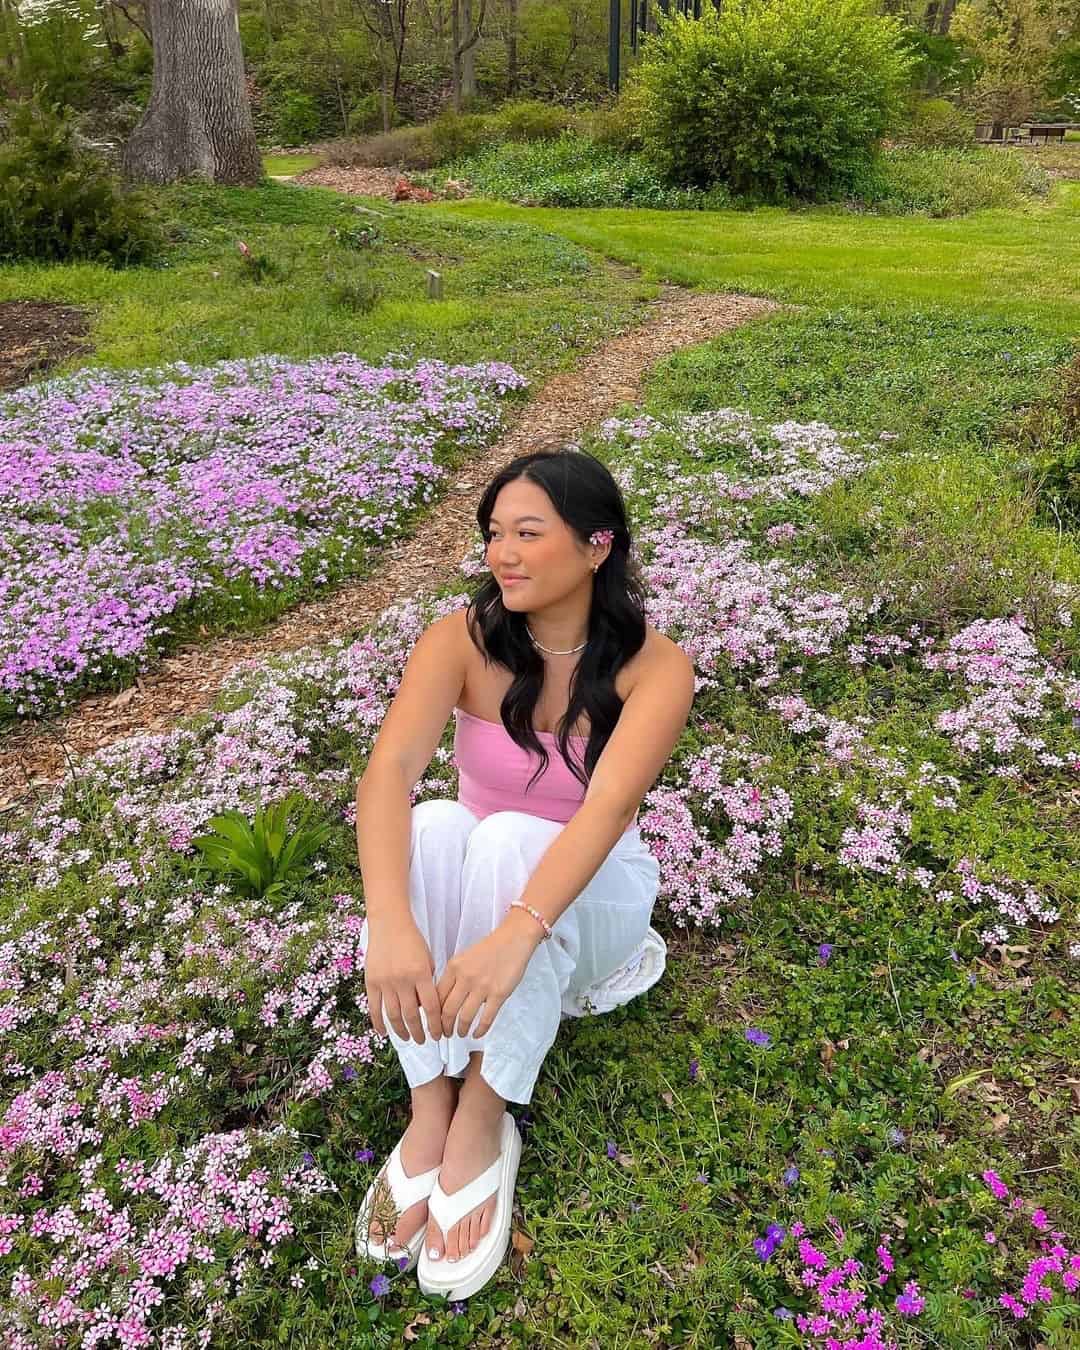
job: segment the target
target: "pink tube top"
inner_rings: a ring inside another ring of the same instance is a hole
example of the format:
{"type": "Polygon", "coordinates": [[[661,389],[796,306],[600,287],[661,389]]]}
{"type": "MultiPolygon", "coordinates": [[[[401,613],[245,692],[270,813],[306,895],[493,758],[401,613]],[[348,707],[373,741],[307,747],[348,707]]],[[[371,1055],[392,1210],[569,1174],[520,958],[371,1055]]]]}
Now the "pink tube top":
{"type": "MultiPolygon", "coordinates": [[[[495,723],[455,708],[454,763],[458,769],[459,779],[458,800],[481,819],[494,812],[512,810],[566,823],[574,815],[584,799],[585,788],[573,775],[560,755],[555,734],[538,730],[537,735],[546,745],[549,757],[548,765],[529,790],[525,791],[529,779],[538,767],[538,759],[512,741],[501,722],[495,723]]],[[[575,758],[583,758],[587,737],[571,736],[570,740],[576,749],[575,758]]],[[[639,817],[636,813],[627,830],[636,826],[639,817]]]]}

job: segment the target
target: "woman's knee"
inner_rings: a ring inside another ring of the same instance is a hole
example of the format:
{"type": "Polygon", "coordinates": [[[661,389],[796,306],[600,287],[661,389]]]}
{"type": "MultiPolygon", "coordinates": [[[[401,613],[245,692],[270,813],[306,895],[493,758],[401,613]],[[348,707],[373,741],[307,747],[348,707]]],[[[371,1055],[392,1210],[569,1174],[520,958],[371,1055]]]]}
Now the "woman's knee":
{"type": "Polygon", "coordinates": [[[508,848],[518,847],[522,839],[553,836],[562,828],[560,822],[550,821],[520,811],[509,810],[490,813],[476,824],[469,836],[467,848],[470,853],[499,851],[508,848]]]}
{"type": "Polygon", "coordinates": [[[441,843],[448,837],[467,837],[475,827],[476,817],[461,803],[452,799],[427,799],[416,804],[411,809],[410,826],[411,842],[413,846],[423,846],[425,840],[434,840],[441,843]]]}

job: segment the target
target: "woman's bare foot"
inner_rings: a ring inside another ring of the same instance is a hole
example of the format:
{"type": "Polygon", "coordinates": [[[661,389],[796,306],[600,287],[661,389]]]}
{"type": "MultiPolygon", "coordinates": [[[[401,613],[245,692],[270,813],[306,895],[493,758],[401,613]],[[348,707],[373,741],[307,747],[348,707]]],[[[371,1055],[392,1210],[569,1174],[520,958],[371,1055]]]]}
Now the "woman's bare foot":
{"type": "MultiPolygon", "coordinates": [[[[412,1118],[402,1138],[400,1158],[406,1175],[410,1177],[419,1175],[442,1163],[444,1148],[457,1103],[460,1080],[443,1075],[412,1090],[412,1118]]],[[[400,1213],[389,1245],[392,1250],[402,1249],[424,1224],[427,1218],[427,1200],[423,1199],[400,1213]]],[[[373,1217],[369,1229],[370,1240],[375,1243],[383,1243],[382,1226],[373,1217]]]]}
{"type": "MultiPolygon", "coordinates": [[[[439,1179],[440,1186],[448,1194],[452,1194],[483,1173],[499,1157],[505,1101],[493,1092],[480,1077],[477,1062],[479,1056],[474,1056],[446,1137],[439,1179]]],[[[495,1212],[496,1198],[494,1191],[491,1196],[467,1214],[444,1236],[433,1218],[429,1218],[425,1246],[431,1259],[459,1260],[468,1254],[488,1231],[495,1212]]]]}

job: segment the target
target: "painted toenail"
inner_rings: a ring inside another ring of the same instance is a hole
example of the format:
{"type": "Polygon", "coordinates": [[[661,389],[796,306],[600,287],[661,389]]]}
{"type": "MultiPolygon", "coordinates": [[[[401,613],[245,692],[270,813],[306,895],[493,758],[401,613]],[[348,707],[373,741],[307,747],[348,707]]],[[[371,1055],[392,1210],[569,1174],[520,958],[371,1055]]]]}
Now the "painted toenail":
{"type": "Polygon", "coordinates": [[[438,1250],[432,1247],[429,1251],[429,1255],[431,1259],[436,1260],[440,1259],[440,1254],[438,1250]]]}

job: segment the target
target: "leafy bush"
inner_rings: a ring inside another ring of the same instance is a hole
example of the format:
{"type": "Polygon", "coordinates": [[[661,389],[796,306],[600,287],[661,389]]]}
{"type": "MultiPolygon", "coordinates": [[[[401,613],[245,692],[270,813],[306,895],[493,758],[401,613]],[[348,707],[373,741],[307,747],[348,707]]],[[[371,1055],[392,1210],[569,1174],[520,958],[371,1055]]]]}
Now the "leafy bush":
{"type": "Polygon", "coordinates": [[[375,133],[382,126],[382,109],[380,96],[374,92],[369,92],[355,102],[349,112],[347,120],[349,132],[353,134],[375,133]]]}
{"type": "Polygon", "coordinates": [[[936,217],[957,216],[979,209],[1016,207],[1026,197],[1048,192],[1051,181],[1042,166],[1020,154],[1002,150],[972,147],[968,149],[892,149],[882,153],[865,171],[860,171],[853,184],[853,195],[860,204],[882,214],[925,214],[936,217]]]}
{"type": "Polygon", "coordinates": [[[570,127],[571,117],[565,108],[535,100],[521,100],[506,103],[488,118],[491,133],[499,140],[528,141],[554,139],[570,127]]]}
{"type": "Polygon", "coordinates": [[[643,86],[642,116],[645,151],[670,182],[705,187],[721,181],[740,196],[773,201],[835,197],[871,157],[876,142],[898,117],[912,57],[904,49],[898,21],[870,13],[864,0],[730,0],[719,13],[707,7],[700,20],[674,15],[646,45],[635,76],[643,86]]]}
{"type": "Polygon", "coordinates": [[[967,148],[973,144],[975,123],[973,117],[944,98],[922,99],[916,104],[910,124],[898,138],[902,142],[924,148],[967,148]]]}
{"type": "Polygon", "coordinates": [[[147,195],[125,188],[105,160],[79,140],[69,114],[56,105],[32,100],[16,105],[10,117],[10,136],[0,153],[0,258],[31,258],[60,262],[81,258],[118,266],[148,259],[161,248],[164,238],[147,195]]]}
{"type": "Polygon", "coordinates": [[[582,135],[602,145],[629,152],[638,152],[643,149],[642,120],[643,86],[631,82],[616,100],[582,110],[576,116],[575,129],[582,135]]]}
{"type": "Polygon", "coordinates": [[[666,209],[717,208],[730,204],[730,198],[722,187],[709,192],[667,186],[645,159],[593,143],[572,133],[565,133],[556,140],[521,143],[506,142],[489,147],[477,155],[453,162],[439,173],[425,176],[435,186],[447,177],[465,180],[480,194],[531,205],[570,207],[636,206],[666,209]]]}
{"type": "Polygon", "coordinates": [[[283,145],[298,145],[307,143],[319,135],[321,121],[320,111],[315,100],[311,95],[295,90],[288,90],[280,99],[275,108],[274,131],[278,142],[283,145]]]}
{"type": "Polygon", "coordinates": [[[439,162],[445,161],[476,153],[490,137],[488,118],[479,113],[458,113],[446,108],[430,125],[431,136],[439,162]]]}

